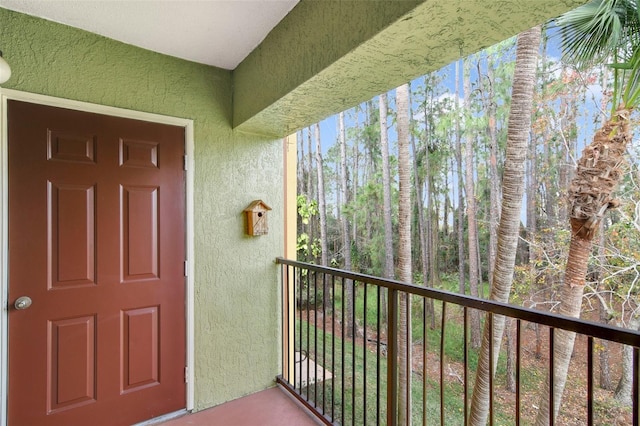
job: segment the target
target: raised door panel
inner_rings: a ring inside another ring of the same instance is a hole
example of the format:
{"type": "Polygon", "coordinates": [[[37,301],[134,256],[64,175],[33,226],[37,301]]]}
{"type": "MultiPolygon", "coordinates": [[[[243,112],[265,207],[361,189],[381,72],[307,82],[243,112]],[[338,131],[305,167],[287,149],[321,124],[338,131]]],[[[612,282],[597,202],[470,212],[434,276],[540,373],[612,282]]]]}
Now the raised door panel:
{"type": "Polygon", "coordinates": [[[121,362],[122,380],[122,392],[129,392],[159,384],[159,306],[122,311],[122,358],[121,362]]]}
{"type": "Polygon", "coordinates": [[[122,249],[123,281],[131,281],[159,278],[159,238],[158,205],[159,187],[129,186],[122,186],[121,192],[122,196],[122,249]]]}
{"type": "Polygon", "coordinates": [[[49,321],[48,332],[48,409],[49,413],[73,408],[96,401],[96,376],[97,372],[96,355],[96,319],[94,315],[75,318],[49,321]]]}
{"type": "Polygon", "coordinates": [[[53,289],[60,289],[78,286],[96,284],[95,273],[96,256],[95,239],[95,187],[91,185],[56,184],[48,181],[48,199],[47,204],[48,218],[48,254],[49,283],[48,288],[53,289]]]}

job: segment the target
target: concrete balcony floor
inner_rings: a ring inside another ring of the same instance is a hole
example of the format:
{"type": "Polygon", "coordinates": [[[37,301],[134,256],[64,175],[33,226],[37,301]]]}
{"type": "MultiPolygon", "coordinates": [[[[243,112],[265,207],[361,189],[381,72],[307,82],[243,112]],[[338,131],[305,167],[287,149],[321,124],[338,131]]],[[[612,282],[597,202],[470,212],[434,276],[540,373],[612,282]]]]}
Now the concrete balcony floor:
{"type": "Polygon", "coordinates": [[[163,426],[280,426],[316,426],[322,424],[316,419],[297,401],[279,387],[274,387],[236,400],[225,403],[213,408],[182,416],[159,424],[163,426]]]}

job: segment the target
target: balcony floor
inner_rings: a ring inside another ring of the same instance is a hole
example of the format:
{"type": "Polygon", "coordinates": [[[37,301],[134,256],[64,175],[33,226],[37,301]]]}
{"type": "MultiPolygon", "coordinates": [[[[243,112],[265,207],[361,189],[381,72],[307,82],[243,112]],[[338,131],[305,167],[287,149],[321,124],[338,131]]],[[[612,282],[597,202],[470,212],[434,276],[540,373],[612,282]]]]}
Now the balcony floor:
{"type": "Polygon", "coordinates": [[[190,414],[161,423],[162,426],[185,426],[189,425],[202,426],[253,426],[257,425],[264,426],[317,426],[321,423],[310,415],[306,409],[279,387],[274,387],[236,400],[225,403],[213,408],[190,414]]]}

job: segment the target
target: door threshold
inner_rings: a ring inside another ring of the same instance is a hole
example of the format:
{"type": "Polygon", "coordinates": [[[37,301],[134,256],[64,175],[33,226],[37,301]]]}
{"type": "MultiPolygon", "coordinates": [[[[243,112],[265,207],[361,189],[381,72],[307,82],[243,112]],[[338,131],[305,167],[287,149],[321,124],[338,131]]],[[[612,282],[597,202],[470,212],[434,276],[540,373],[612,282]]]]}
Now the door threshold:
{"type": "Polygon", "coordinates": [[[186,409],[182,409],[177,411],[160,416],[143,422],[137,423],[131,426],[146,426],[155,425],[167,421],[180,417],[189,413],[186,409]]]}

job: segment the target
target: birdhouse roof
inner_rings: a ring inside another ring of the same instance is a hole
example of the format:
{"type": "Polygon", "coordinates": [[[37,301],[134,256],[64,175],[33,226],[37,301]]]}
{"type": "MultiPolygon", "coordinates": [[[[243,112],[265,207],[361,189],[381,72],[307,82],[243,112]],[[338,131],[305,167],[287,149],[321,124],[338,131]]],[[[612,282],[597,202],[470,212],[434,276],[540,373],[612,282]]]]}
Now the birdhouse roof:
{"type": "Polygon", "coordinates": [[[268,210],[272,210],[268,205],[261,200],[255,200],[248,205],[244,210],[245,212],[248,211],[254,211],[258,209],[268,210]]]}

